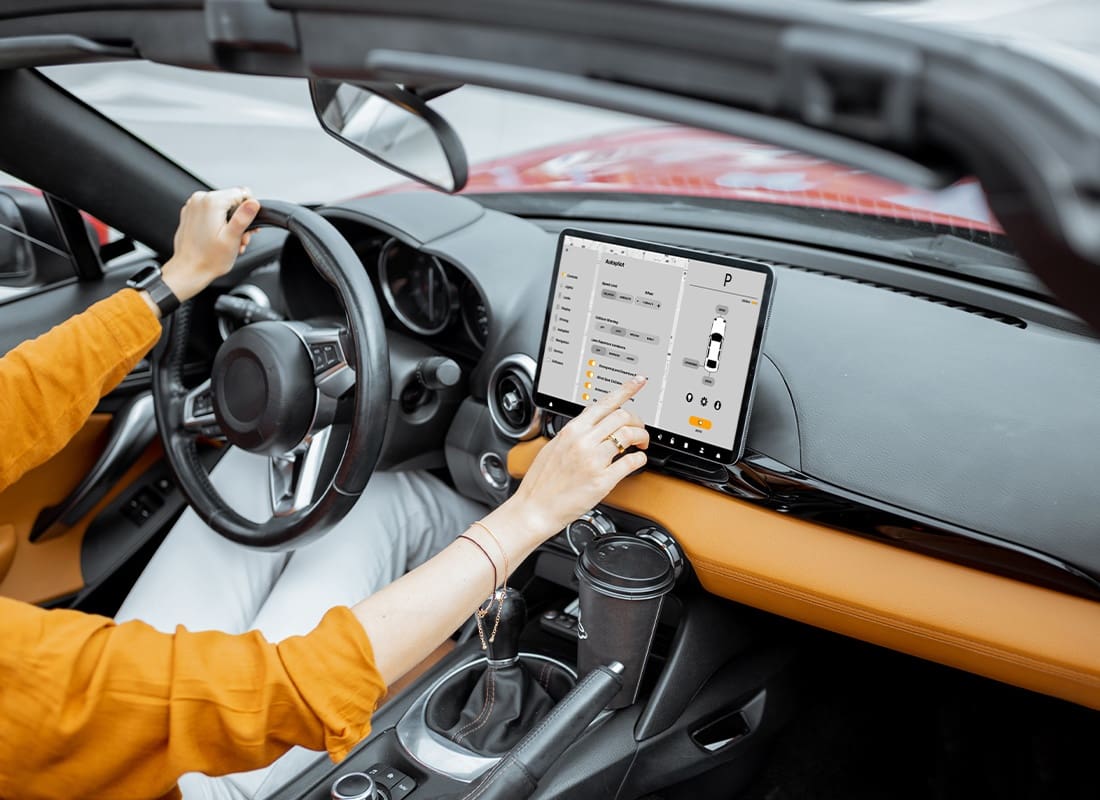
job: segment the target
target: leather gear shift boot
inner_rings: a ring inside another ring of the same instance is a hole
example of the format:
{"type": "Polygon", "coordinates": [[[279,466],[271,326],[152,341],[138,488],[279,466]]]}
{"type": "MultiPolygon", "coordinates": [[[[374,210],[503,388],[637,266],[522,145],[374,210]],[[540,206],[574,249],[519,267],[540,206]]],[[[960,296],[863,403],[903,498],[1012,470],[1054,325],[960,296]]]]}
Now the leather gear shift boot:
{"type": "Polygon", "coordinates": [[[536,725],[571,688],[574,682],[572,676],[553,663],[534,659],[527,661],[521,659],[511,666],[474,668],[462,673],[438,689],[429,702],[426,715],[429,726],[452,741],[480,755],[497,756],[505,754],[536,725]]]}
{"type": "Polygon", "coordinates": [[[526,618],[526,602],[517,590],[507,588],[497,591],[490,599],[484,617],[477,620],[486,649],[486,661],[461,672],[439,687],[428,701],[425,711],[427,724],[435,731],[468,750],[483,756],[499,756],[506,753],[531,730],[572,687],[575,681],[569,673],[554,663],[540,658],[524,658],[519,655],[519,640],[526,618]]]}

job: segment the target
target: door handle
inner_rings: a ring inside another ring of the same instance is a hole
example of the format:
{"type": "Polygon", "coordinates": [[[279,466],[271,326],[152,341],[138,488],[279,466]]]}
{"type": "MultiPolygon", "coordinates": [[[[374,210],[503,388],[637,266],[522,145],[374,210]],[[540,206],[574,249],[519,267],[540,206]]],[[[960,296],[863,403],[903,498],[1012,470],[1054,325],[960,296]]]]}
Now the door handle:
{"type": "Polygon", "coordinates": [[[44,541],[62,534],[82,519],[107,493],[117,481],[139,458],[156,437],[156,426],[152,393],[147,391],[139,394],[128,401],[114,416],[108,430],[108,441],[100,457],[80,483],[65,500],[40,512],[29,537],[30,542],[44,541]]]}

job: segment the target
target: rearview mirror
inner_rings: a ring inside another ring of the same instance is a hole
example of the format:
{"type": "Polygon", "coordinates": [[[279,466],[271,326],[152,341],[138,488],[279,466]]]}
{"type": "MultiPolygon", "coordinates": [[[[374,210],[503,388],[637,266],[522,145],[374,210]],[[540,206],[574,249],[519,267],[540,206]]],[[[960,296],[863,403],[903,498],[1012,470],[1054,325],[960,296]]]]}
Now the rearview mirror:
{"type": "Polygon", "coordinates": [[[367,86],[333,81],[310,80],[310,90],[315,112],[323,128],[332,136],[375,161],[415,180],[447,192],[456,192],[464,188],[467,178],[467,161],[465,151],[454,129],[420,97],[393,84],[367,86]]]}

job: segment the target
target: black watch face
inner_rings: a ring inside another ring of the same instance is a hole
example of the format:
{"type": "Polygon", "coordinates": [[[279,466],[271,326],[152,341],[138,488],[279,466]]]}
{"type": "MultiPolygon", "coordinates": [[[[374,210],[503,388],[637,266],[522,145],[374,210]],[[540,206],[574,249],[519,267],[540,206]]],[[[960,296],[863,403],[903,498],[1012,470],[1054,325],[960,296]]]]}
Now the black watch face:
{"type": "Polygon", "coordinates": [[[126,283],[135,288],[143,288],[147,282],[160,276],[160,269],[154,266],[147,266],[142,268],[131,277],[126,283]]]}

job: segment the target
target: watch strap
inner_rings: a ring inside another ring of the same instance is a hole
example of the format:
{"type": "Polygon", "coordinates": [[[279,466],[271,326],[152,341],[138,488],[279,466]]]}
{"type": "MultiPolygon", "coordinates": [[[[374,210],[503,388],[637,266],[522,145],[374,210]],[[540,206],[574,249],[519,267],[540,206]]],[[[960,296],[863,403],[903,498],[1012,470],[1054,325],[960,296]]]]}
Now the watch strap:
{"type": "Polygon", "coordinates": [[[159,309],[162,317],[166,317],[178,308],[180,304],[179,299],[171,289],[163,280],[161,270],[154,266],[143,267],[127,281],[126,285],[139,291],[146,291],[151,299],[159,309]]]}

